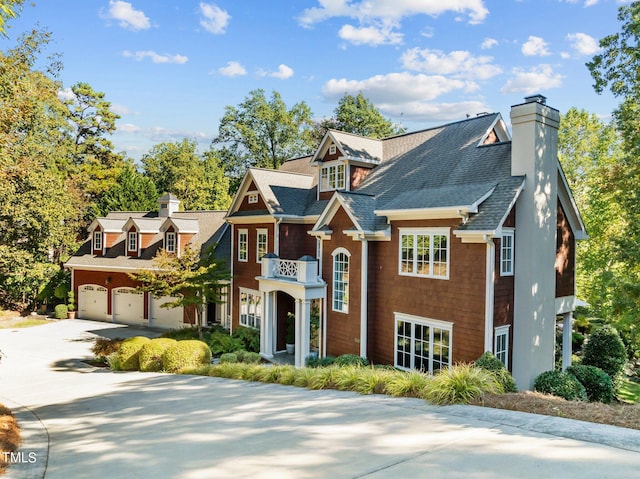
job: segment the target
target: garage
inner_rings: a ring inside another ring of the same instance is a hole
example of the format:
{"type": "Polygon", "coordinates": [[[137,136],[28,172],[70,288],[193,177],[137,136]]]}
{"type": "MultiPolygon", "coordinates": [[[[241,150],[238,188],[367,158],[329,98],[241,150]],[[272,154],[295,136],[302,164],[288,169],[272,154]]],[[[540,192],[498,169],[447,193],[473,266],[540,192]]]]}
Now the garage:
{"type": "Polygon", "coordinates": [[[108,294],[107,289],[101,286],[88,284],[86,285],[79,286],[78,291],[78,316],[80,319],[106,321],[107,316],[107,306],[108,302],[107,298],[108,294]]]}
{"type": "Polygon", "coordinates": [[[179,328],[183,326],[183,307],[169,308],[160,307],[165,303],[174,301],[178,298],[168,296],[158,297],[151,296],[150,303],[150,319],[149,326],[153,327],[169,329],[175,328],[179,328]]]}
{"type": "Polygon", "coordinates": [[[113,321],[117,323],[136,325],[142,325],[144,321],[144,293],[137,291],[132,288],[118,288],[113,290],[113,321]]]}

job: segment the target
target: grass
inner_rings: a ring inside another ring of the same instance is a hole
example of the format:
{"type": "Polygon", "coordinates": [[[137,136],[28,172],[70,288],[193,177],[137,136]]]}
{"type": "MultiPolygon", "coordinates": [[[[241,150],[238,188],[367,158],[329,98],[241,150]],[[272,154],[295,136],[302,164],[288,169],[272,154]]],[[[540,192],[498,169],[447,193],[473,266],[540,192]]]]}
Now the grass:
{"type": "Polygon", "coordinates": [[[640,404],[640,383],[635,382],[625,379],[622,383],[618,392],[618,397],[621,401],[632,404],[640,404]]]}
{"type": "Polygon", "coordinates": [[[7,455],[2,453],[6,453],[15,452],[20,444],[20,432],[16,421],[10,410],[0,404],[0,475],[4,474],[9,464],[7,455]]]}
{"type": "Polygon", "coordinates": [[[13,311],[0,310],[0,329],[21,328],[31,327],[49,323],[50,321],[37,316],[35,317],[28,316],[26,317],[22,317],[19,312],[13,311]]]}

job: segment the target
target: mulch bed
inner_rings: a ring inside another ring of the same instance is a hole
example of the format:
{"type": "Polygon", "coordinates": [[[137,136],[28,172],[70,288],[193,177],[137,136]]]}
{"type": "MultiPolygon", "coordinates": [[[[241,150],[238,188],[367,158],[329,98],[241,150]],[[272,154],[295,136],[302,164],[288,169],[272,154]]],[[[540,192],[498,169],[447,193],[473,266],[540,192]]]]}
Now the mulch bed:
{"type": "MultiPolygon", "coordinates": [[[[20,444],[20,433],[18,425],[11,411],[2,405],[0,405],[0,453],[9,452],[15,452],[20,444]]],[[[9,464],[5,457],[5,454],[0,454],[0,475],[4,474],[9,464]]]]}

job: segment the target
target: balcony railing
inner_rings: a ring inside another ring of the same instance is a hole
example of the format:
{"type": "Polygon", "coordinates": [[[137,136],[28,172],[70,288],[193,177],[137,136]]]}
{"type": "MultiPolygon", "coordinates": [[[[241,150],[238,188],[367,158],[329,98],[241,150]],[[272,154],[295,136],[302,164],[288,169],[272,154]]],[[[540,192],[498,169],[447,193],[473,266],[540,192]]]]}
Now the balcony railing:
{"type": "Polygon", "coordinates": [[[318,260],[310,256],[304,256],[297,260],[285,260],[272,253],[268,253],[262,257],[262,277],[280,279],[305,283],[318,283],[322,281],[318,272],[318,260]]]}

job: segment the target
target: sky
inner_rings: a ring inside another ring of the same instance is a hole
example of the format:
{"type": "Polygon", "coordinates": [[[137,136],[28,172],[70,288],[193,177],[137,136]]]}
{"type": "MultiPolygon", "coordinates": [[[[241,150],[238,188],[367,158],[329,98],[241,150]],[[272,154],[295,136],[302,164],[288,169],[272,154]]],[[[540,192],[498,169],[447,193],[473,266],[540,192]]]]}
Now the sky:
{"type": "Polygon", "coordinates": [[[21,33],[37,26],[51,32],[54,37],[45,54],[62,54],[61,97],[69,94],[71,85],[84,81],[103,93],[120,117],[111,139],[116,149],[137,160],[159,142],[196,139],[202,152],[209,148],[227,106],[238,106],[252,90],[263,89],[269,97],[272,91],[279,92],[288,107],[304,100],[318,119],[330,116],[343,94],[363,92],[385,116],[412,132],[487,112],[500,112],[508,123],[510,105],[522,103],[525,96],[538,93],[547,97],[547,104],[563,112],[574,106],[608,119],[618,102],[609,94],[596,95],[586,64],[598,51],[598,40],[620,30],[616,9],[629,1],[611,0],[108,0],[27,0],[19,17],[9,23],[8,39],[0,39],[0,49],[9,48],[21,33]]]}

